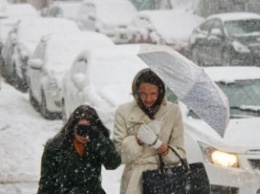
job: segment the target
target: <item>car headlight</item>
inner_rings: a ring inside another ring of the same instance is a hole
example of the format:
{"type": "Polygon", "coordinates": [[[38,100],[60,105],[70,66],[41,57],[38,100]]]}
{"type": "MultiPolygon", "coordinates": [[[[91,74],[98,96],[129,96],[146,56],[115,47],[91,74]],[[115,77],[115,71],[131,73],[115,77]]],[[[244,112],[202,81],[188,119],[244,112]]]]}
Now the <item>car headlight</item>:
{"type": "Polygon", "coordinates": [[[232,167],[237,168],[239,167],[239,163],[238,158],[236,154],[223,151],[219,150],[215,148],[200,142],[199,143],[199,144],[203,154],[204,160],[209,163],[226,167],[232,167]]]}
{"type": "Polygon", "coordinates": [[[233,41],[233,44],[232,44],[235,51],[241,53],[250,53],[251,52],[247,46],[237,41],[233,41]]]}

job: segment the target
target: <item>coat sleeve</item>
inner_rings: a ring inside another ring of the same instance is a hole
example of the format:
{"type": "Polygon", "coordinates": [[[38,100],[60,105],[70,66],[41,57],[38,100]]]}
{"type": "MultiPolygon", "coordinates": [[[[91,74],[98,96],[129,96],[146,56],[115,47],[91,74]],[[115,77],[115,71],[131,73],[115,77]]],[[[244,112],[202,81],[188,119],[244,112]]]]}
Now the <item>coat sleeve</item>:
{"type": "Polygon", "coordinates": [[[54,153],[52,153],[52,150],[47,147],[49,146],[45,146],[44,151],[42,156],[41,167],[41,175],[39,183],[39,186],[37,194],[53,194],[55,191],[55,176],[57,173],[58,165],[53,156],[54,156],[54,153]]]}
{"type": "Polygon", "coordinates": [[[110,138],[105,137],[103,134],[100,134],[99,138],[98,139],[98,146],[97,146],[101,161],[101,162],[107,170],[108,169],[115,169],[121,164],[121,160],[120,156],[115,147],[115,146],[110,138]]]}
{"type": "Polygon", "coordinates": [[[121,108],[119,107],[117,111],[116,110],[115,121],[114,132],[113,136],[113,140],[115,144],[117,151],[120,153],[122,162],[123,164],[127,164],[130,163],[139,157],[142,153],[144,148],[142,147],[144,146],[139,146],[136,140],[136,137],[132,135],[133,136],[129,136],[127,132],[125,117],[121,108]]]}
{"type": "MultiPolygon", "coordinates": [[[[174,122],[172,130],[168,144],[170,146],[183,158],[185,157],[184,138],[184,129],[181,111],[179,107],[177,106],[175,106],[174,113],[174,122]]],[[[178,164],[180,161],[178,157],[173,153],[175,152],[170,151],[167,155],[163,157],[165,163],[168,164],[178,164]]]]}

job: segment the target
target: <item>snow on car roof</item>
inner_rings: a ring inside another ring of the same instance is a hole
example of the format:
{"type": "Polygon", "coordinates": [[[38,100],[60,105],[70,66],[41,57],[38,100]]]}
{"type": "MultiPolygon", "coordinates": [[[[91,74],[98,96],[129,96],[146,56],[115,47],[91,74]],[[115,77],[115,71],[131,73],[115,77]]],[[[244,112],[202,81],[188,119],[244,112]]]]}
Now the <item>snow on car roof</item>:
{"type": "Polygon", "coordinates": [[[22,3],[24,4],[8,4],[6,8],[7,8],[6,16],[8,17],[12,17],[27,16],[25,15],[30,16],[39,16],[39,14],[36,10],[31,4],[27,3],[22,3]]]}
{"type": "Polygon", "coordinates": [[[104,48],[99,48],[90,50],[86,50],[82,52],[79,58],[83,57],[88,59],[89,64],[88,65],[87,73],[90,81],[96,85],[101,86],[113,85],[118,84],[126,84],[122,82],[128,77],[131,76],[131,80],[133,75],[131,72],[137,72],[137,70],[148,67],[137,55],[140,49],[139,45],[118,45],[110,49],[104,48]],[[121,72],[119,76],[117,73],[115,77],[110,75],[115,75],[115,72],[121,72]],[[102,80],[99,75],[100,73],[102,70],[102,80]]]}
{"type": "Polygon", "coordinates": [[[260,79],[260,67],[246,66],[228,66],[222,67],[224,66],[219,66],[217,67],[205,67],[203,68],[213,81],[218,82],[227,82],[225,83],[233,82],[237,80],[259,79],[260,79]]]}
{"type": "Polygon", "coordinates": [[[57,1],[59,2],[54,2],[53,7],[57,7],[61,9],[65,17],[72,18],[76,17],[77,14],[81,5],[81,4],[80,0],[79,2],[75,1],[57,1]]]}
{"type": "Polygon", "coordinates": [[[130,1],[126,0],[85,0],[84,3],[91,3],[94,5],[96,5],[95,9],[96,11],[97,19],[110,24],[117,25],[129,24],[137,12],[136,8],[133,5],[130,1]]]}
{"type": "Polygon", "coordinates": [[[54,34],[41,38],[48,43],[46,52],[45,59],[49,64],[55,64],[55,66],[50,66],[49,68],[54,69],[52,70],[56,72],[60,70],[64,71],[64,68],[70,67],[70,66],[81,51],[88,48],[93,48],[103,46],[101,47],[110,46],[114,46],[114,43],[109,38],[102,34],[95,32],[91,32],[83,31],[76,33],[54,34]]]}
{"type": "Polygon", "coordinates": [[[197,27],[203,20],[204,22],[204,18],[201,17],[189,12],[187,12],[181,9],[173,10],[147,10],[138,12],[138,15],[141,16],[148,18],[155,29],[164,36],[174,40],[177,41],[188,41],[190,35],[195,27],[197,27]],[[179,19],[182,18],[181,20],[179,19]]]}
{"type": "Polygon", "coordinates": [[[260,19],[260,15],[254,13],[242,12],[235,12],[233,13],[225,13],[213,15],[208,17],[207,20],[210,19],[214,18],[218,18],[222,20],[224,22],[228,21],[241,20],[256,19],[260,19]]]}

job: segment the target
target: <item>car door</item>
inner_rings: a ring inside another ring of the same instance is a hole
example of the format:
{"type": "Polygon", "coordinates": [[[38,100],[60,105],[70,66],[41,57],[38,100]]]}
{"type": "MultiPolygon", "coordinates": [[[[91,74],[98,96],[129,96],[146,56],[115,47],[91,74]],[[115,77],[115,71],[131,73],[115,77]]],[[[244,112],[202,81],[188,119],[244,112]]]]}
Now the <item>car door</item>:
{"type": "Polygon", "coordinates": [[[206,64],[208,63],[207,59],[207,55],[209,54],[208,50],[209,44],[208,42],[209,30],[212,24],[212,20],[207,20],[209,21],[206,21],[202,24],[201,24],[199,28],[195,29],[194,33],[193,33],[191,38],[192,40],[191,52],[196,52],[200,61],[204,64],[206,64]]]}
{"type": "Polygon", "coordinates": [[[66,88],[68,89],[69,87],[69,91],[66,91],[65,98],[65,108],[70,115],[80,104],[84,103],[84,99],[83,92],[86,84],[87,84],[85,80],[86,76],[86,70],[88,63],[86,56],[85,56],[78,58],[73,64],[70,71],[69,80],[66,84],[66,88]],[[79,82],[81,82],[81,86],[79,86],[79,82]]]}
{"type": "Polygon", "coordinates": [[[209,31],[208,42],[209,47],[207,48],[209,49],[208,52],[209,52],[207,56],[208,59],[206,59],[214,65],[220,65],[222,61],[222,52],[224,45],[224,34],[222,22],[218,19],[214,19],[209,31]]]}
{"type": "Polygon", "coordinates": [[[41,84],[44,68],[44,59],[46,46],[46,42],[43,41],[39,43],[32,58],[32,60],[38,59],[42,61],[43,62],[41,68],[35,68],[29,67],[29,73],[28,73],[30,89],[33,95],[38,102],[41,102],[41,91],[42,87],[41,84]]]}

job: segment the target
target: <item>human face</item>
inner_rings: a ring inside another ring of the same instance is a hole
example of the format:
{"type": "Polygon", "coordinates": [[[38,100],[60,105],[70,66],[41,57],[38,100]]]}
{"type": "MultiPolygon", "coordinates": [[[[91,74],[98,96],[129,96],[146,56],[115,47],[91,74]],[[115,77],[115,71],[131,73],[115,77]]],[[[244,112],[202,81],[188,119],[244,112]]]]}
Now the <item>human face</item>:
{"type": "MultiPolygon", "coordinates": [[[[74,133],[74,136],[76,140],[83,144],[86,144],[89,140],[87,136],[82,136],[78,135],[75,131],[74,133]]],[[[90,121],[85,119],[81,119],[80,121],[79,119],[78,126],[79,124],[82,125],[90,125],[90,121]]]]}
{"type": "Polygon", "coordinates": [[[148,108],[152,107],[158,98],[159,93],[158,88],[156,85],[148,83],[141,83],[139,87],[139,95],[142,102],[146,108],[148,108]]]}

